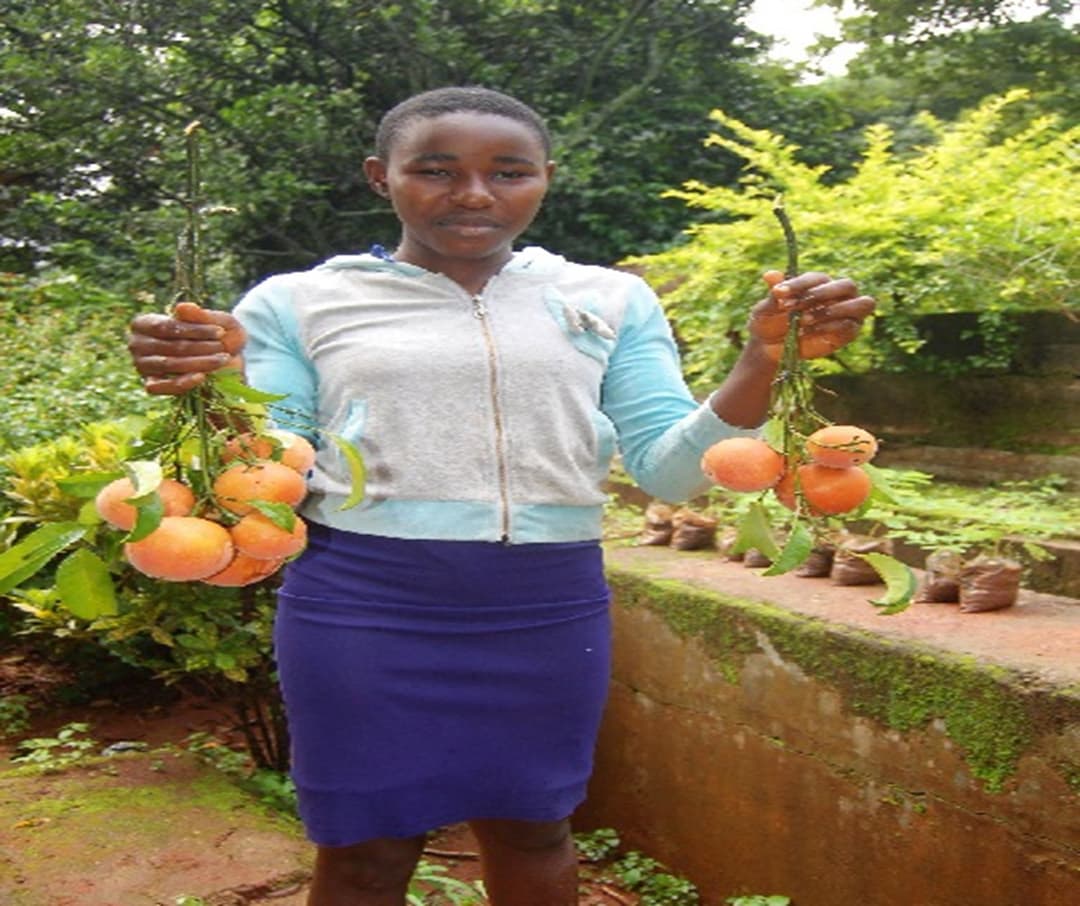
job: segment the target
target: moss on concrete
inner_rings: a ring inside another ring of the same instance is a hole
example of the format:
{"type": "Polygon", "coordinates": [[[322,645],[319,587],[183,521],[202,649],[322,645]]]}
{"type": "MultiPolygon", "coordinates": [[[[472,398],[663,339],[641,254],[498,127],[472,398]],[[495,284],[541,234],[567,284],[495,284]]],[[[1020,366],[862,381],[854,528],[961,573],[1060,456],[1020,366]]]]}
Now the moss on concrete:
{"type": "MultiPolygon", "coordinates": [[[[745,658],[761,650],[756,633],[764,633],[778,653],[808,674],[838,690],[851,713],[876,720],[884,726],[903,732],[916,730],[940,719],[949,737],[960,747],[972,772],[991,791],[1000,791],[1024,754],[1045,734],[1059,732],[1080,713],[1080,696],[1067,689],[1032,688],[1010,671],[909,643],[897,643],[863,631],[827,623],[775,607],[620,568],[609,568],[609,579],[617,601],[624,607],[646,607],[661,615],[679,636],[697,638],[727,681],[738,682],[745,658]]],[[[1062,776],[1077,789],[1080,766],[1060,765],[1062,776]]]]}

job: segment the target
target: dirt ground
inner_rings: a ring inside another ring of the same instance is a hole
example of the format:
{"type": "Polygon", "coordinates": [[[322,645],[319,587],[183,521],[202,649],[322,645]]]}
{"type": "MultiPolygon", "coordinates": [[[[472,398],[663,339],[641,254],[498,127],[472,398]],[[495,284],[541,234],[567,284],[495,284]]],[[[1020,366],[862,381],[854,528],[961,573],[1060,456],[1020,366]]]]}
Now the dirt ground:
{"type": "MultiPolygon", "coordinates": [[[[0,653],[0,697],[25,696],[38,705],[29,728],[0,741],[0,902],[8,906],[188,906],[183,897],[199,897],[200,906],[304,906],[312,852],[297,823],[268,810],[217,771],[184,750],[183,743],[194,733],[207,733],[230,745],[240,745],[231,714],[202,697],[179,695],[151,684],[111,689],[93,701],[67,706],[56,703],[57,695],[75,679],[67,671],[28,651],[0,653]],[[20,739],[55,737],[60,728],[74,722],[89,723],[95,754],[114,744],[138,743],[146,748],[48,773],[20,769],[10,761],[20,739]]],[[[465,826],[446,827],[430,839],[424,862],[444,869],[447,875],[470,883],[480,876],[475,844],[465,826]]],[[[582,862],[581,906],[635,906],[640,901],[597,865],[582,862]]]]}

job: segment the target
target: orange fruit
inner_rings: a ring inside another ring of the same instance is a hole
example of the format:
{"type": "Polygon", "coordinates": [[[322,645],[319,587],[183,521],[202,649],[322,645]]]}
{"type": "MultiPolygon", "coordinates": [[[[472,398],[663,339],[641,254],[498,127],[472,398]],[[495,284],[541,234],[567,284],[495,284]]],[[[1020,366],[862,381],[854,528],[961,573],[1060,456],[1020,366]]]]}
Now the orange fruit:
{"type": "Polygon", "coordinates": [[[143,539],[123,545],[125,557],[134,568],[151,577],[173,581],[190,581],[202,579],[221,571],[230,563],[234,554],[234,547],[228,530],[218,523],[200,517],[186,516],[165,516],[157,529],[143,539]]]}
{"type": "Polygon", "coordinates": [[[847,468],[869,462],[877,452],[877,440],[871,433],[862,428],[851,425],[828,425],[815,431],[807,438],[806,445],[807,456],[812,462],[832,468],[847,468]]]}
{"type": "Polygon", "coordinates": [[[748,437],[735,437],[723,440],[706,449],[701,461],[702,472],[714,483],[731,490],[745,492],[765,490],[775,485],[785,470],[783,456],[760,439],[748,437]]]}
{"type": "Polygon", "coordinates": [[[799,487],[806,502],[816,513],[834,515],[848,512],[857,508],[869,497],[872,489],[871,479],[865,471],[857,466],[845,468],[833,468],[813,463],[801,465],[797,470],[799,487]]]}
{"type": "Polygon", "coordinates": [[[303,550],[307,542],[307,525],[300,516],[295,517],[292,531],[286,531],[262,513],[256,511],[243,516],[230,530],[234,546],[240,552],[257,559],[273,559],[277,560],[291,556],[303,550]]]}
{"type": "MultiPolygon", "coordinates": [[[[125,477],[115,480],[104,486],[97,494],[95,500],[95,509],[102,519],[115,528],[125,531],[130,531],[136,523],[137,515],[136,507],[126,501],[135,494],[134,484],[125,477]]],[[[161,499],[165,516],[182,516],[191,514],[197,500],[192,490],[182,483],[173,479],[163,479],[156,489],[161,499]]]]}
{"type": "Polygon", "coordinates": [[[238,551],[225,569],[201,580],[205,584],[222,587],[237,587],[249,585],[267,578],[278,570],[285,563],[283,559],[275,560],[255,558],[238,551]]]}
{"type": "Polygon", "coordinates": [[[215,499],[221,507],[238,515],[245,515],[253,511],[250,501],[255,500],[284,503],[293,507],[298,506],[306,494],[306,482],[298,472],[282,463],[271,461],[259,461],[252,463],[238,463],[223,470],[214,481],[213,490],[215,499]]]}
{"type": "Polygon", "coordinates": [[[317,452],[306,438],[292,432],[273,430],[262,434],[247,433],[228,440],[222,452],[222,459],[227,462],[237,459],[249,462],[260,460],[276,460],[302,474],[312,469],[317,452]],[[281,454],[275,455],[279,449],[281,454]]]}

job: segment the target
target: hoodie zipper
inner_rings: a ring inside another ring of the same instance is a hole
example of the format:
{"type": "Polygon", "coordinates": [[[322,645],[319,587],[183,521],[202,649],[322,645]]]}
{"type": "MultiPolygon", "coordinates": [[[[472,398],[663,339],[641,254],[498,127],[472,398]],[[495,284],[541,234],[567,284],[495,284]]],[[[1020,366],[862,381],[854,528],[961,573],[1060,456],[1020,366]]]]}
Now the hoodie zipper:
{"type": "Polygon", "coordinates": [[[499,377],[495,345],[489,321],[487,317],[488,311],[480,294],[472,295],[473,316],[480,322],[487,352],[490,395],[494,423],[498,479],[500,500],[501,541],[508,544],[510,536],[510,517],[508,475],[508,468],[505,452],[505,427],[498,392],[499,377]]]}

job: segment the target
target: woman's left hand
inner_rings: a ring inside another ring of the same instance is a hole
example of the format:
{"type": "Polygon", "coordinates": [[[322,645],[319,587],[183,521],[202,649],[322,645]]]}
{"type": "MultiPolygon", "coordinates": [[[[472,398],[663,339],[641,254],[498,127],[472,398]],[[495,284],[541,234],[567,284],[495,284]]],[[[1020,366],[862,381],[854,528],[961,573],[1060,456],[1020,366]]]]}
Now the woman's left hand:
{"type": "Polygon", "coordinates": [[[762,276],[770,288],[769,295],[751,309],[749,331],[752,337],[761,343],[767,355],[777,361],[781,358],[791,312],[799,311],[799,350],[801,358],[814,358],[830,355],[856,338],[866,318],[874,312],[875,302],[872,297],[859,294],[855,283],[847,278],[834,279],[820,272],[810,272],[786,279],[779,271],[769,271],[762,276]]]}

